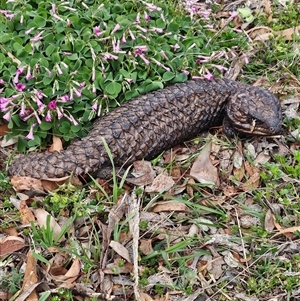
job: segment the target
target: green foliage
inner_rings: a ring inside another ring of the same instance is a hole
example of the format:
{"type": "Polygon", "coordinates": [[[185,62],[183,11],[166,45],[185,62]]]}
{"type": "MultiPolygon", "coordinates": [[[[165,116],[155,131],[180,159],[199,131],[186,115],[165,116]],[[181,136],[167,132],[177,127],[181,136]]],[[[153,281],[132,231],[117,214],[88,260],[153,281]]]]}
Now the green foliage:
{"type": "Polygon", "coordinates": [[[9,136],[18,137],[18,149],[22,151],[28,148],[49,142],[52,134],[63,137],[65,141],[86,135],[91,125],[91,120],[104,111],[136,96],[161,88],[167,84],[186,81],[188,73],[192,76],[211,76],[210,70],[216,76],[225,70],[226,58],[233,55],[231,47],[241,48],[245,46],[243,35],[234,32],[229,26],[223,29],[221,33],[216,35],[210,26],[214,20],[202,17],[201,12],[192,14],[188,7],[177,5],[166,5],[165,1],[156,1],[156,5],[141,1],[115,1],[113,6],[109,0],[87,4],[82,1],[68,2],[23,0],[9,2],[1,0],[0,27],[1,44],[0,49],[0,87],[2,91],[0,106],[0,115],[9,121],[9,128],[13,131],[9,136]]]}
{"type": "Polygon", "coordinates": [[[11,272],[6,274],[2,279],[0,285],[0,289],[3,290],[4,290],[12,294],[14,294],[21,289],[24,275],[22,274],[24,274],[22,270],[14,267],[12,267],[11,272]]]}

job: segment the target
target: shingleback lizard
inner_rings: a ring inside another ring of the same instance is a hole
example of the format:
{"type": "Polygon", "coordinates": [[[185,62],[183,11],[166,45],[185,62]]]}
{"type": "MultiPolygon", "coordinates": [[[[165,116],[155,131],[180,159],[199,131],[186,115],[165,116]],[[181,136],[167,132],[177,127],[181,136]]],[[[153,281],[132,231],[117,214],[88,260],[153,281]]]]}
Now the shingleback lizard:
{"type": "Polygon", "coordinates": [[[61,152],[47,152],[23,155],[13,161],[8,171],[10,175],[29,176],[35,178],[59,178],[70,174],[81,175],[89,174],[94,175],[102,168],[110,166],[110,162],[102,142],[102,136],[111,150],[116,166],[128,165],[142,158],[149,159],[153,158],[162,152],[189,139],[194,137],[200,132],[212,126],[223,124],[223,130],[228,136],[237,133],[252,135],[272,135],[280,133],[282,119],[280,102],[273,94],[264,89],[225,79],[219,79],[211,81],[207,80],[190,81],[173,85],[157,91],[140,96],[124,104],[100,118],[96,121],[88,135],[80,140],[74,141],[71,145],[61,152]]]}

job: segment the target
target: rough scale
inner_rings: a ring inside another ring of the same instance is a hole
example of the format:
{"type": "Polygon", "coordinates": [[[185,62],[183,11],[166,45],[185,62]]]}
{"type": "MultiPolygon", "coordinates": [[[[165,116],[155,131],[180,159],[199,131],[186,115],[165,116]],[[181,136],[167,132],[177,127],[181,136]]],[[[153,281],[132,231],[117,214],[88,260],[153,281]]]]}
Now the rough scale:
{"type": "Polygon", "coordinates": [[[8,170],[10,175],[29,176],[35,178],[59,178],[73,173],[77,175],[84,175],[88,174],[95,175],[104,167],[111,166],[101,138],[105,139],[113,155],[114,161],[116,166],[128,165],[142,158],[149,159],[154,157],[166,150],[196,136],[196,135],[212,126],[223,124],[224,132],[229,135],[236,133],[255,135],[271,135],[280,133],[282,119],[280,102],[273,94],[264,89],[225,79],[210,81],[206,80],[192,81],[173,85],[157,91],[140,96],[128,102],[102,117],[95,122],[87,137],[74,142],[62,152],[47,152],[24,155],[14,160],[8,170]]]}

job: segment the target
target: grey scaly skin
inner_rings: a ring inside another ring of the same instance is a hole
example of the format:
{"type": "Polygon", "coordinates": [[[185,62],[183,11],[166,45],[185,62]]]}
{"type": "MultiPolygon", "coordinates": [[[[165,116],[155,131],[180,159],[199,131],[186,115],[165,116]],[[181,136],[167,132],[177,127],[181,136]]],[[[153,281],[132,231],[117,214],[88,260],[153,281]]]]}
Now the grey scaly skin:
{"type": "Polygon", "coordinates": [[[10,175],[28,176],[39,179],[56,178],[63,177],[72,173],[76,175],[95,175],[103,168],[110,166],[110,162],[102,142],[103,137],[110,148],[116,166],[128,165],[142,158],[149,159],[153,158],[162,152],[196,136],[196,135],[212,126],[223,124],[223,128],[226,134],[231,135],[236,133],[252,135],[272,135],[280,133],[282,119],[280,102],[273,94],[264,89],[225,79],[218,79],[213,81],[206,80],[190,81],[173,85],[157,91],[140,96],[126,103],[100,118],[95,122],[87,137],[77,140],[64,150],[60,152],[47,152],[24,155],[14,160],[8,170],[10,175]]]}

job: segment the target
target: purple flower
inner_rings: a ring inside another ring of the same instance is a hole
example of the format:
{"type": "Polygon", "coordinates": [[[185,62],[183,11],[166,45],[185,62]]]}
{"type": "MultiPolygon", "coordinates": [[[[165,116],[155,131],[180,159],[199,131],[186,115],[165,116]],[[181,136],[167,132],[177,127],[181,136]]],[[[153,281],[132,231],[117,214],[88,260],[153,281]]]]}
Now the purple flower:
{"type": "Polygon", "coordinates": [[[31,125],[30,130],[28,134],[25,138],[28,140],[34,140],[33,130],[34,128],[37,124],[38,123],[35,123],[31,125]]]}
{"type": "Polygon", "coordinates": [[[16,90],[20,92],[24,90],[26,87],[26,85],[22,83],[17,83],[15,86],[16,90]]]}
{"type": "Polygon", "coordinates": [[[133,79],[129,78],[123,78],[130,84],[131,84],[135,81],[133,79]]]}
{"type": "Polygon", "coordinates": [[[52,100],[48,103],[48,108],[51,110],[55,110],[57,106],[57,101],[54,99],[52,100]]]}
{"type": "Polygon", "coordinates": [[[39,125],[40,124],[42,123],[36,111],[34,111],[33,114],[34,114],[36,119],[39,125]]]}

